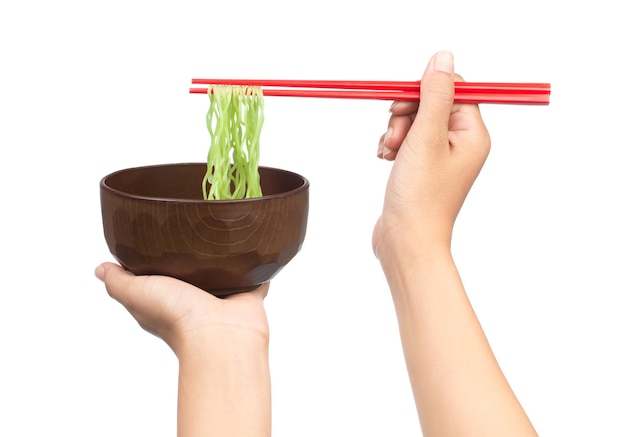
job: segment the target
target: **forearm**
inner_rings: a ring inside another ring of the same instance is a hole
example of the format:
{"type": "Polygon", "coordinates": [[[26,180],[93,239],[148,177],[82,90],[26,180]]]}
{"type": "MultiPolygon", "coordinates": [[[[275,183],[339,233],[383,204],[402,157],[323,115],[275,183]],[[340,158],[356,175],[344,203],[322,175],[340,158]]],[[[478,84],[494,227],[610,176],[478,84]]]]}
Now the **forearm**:
{"type": "Polygon", "coordinates": [[[535,432],[499,367],[467,296],[450,252],[446,247],[434,248],[420,252],[413,246],[408,246],[400,251],[403,255],[383,264],[393,295],[406,362],[420,419],[425,436],[535,436],[535,432]]]}
{"type": "Polygon", "coordinates": [[[255,333],[246,333],[234,335],[229,334],[216,338],[212,336],[204,341],[201,347],[183,347],[182,352],[178,354],[179,366],[178,437],[214,436],[235,437],[266,437],[271,435],[271,397],[267,339],[255,333]]]}

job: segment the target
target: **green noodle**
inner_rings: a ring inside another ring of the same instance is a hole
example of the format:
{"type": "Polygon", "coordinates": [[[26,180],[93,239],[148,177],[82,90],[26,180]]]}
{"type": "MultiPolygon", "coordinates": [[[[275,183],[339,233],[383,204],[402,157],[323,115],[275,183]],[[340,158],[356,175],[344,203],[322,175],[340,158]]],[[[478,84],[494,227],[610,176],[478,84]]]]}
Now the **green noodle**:
{"type": "Polygon", "coordinates": [[[207,160],[207,171],[202,182],[204,200],[220,200],[262,197],[258,168],[260,136],[264,119],[264,101],[261,87],[214,85],[207,88],[210,102],[209,109],[206,115],[206,123],[211,139],[207,160]]]}

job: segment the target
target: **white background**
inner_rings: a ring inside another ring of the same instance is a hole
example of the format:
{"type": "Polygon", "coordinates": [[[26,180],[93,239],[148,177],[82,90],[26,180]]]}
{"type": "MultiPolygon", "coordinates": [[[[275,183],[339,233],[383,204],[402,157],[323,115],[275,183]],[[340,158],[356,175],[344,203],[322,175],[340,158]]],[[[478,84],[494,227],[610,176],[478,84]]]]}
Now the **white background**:
{"type": "MultiPolygon", "coordinates": [[[[0,190],[2,250],[0,308],[0,436],[175,436],[177,365],[165,343],[141,330],[125,309],[110,298],[92,272],[99,262],[111,259],[102,235],[98,185],[100,178],[113,171],[135,165],[204,160],[209,146],[204,121],[207,99],[188,93],[191,77],[398,80],[418,80],[431,55],[442,48],[455,52],[457,70],[468,81],[551,82],[553,89],[549,107],[482,105],[482,112],[493,139],[492,152],[459,217],[454,238],[454,254],[471,299],[509,381],[542,436],[625,436],[626,387],[624,350],[626,293],[624,130],[623,16],[618,2],[494,1],[250,1],[8,1],[0,5],[0,190]]],[[[386,130],[389,102],[267,98],[260,164],[285,168],[306,175],[312,184],[308,235],[302,250],[272,283],[266,303],[270,321],[274,436],[412,436],[420,434],[398,337],[395,316],[384,278],[370,247],[371,230],[380,211],[385,182],[391,165],[375,158],[379,136],[386,130]]]]}

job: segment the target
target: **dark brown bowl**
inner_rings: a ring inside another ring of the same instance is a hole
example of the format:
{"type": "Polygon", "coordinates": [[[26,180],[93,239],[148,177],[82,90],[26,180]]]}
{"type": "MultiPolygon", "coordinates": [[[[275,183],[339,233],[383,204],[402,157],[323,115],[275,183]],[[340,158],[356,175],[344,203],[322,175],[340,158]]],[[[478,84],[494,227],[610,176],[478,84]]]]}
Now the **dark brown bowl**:
{"type": "Polygon", "coordinates": [[[284,170],[259,166],[260,179],[263,197],[251,199],[209,201],[203,200],[201,185],[207,163],[180,163],[140,167],[121,170],[104,177],[100,183],[101,206],[105,239],[111,253],[124,268],[136,275],[164,275],[178,278],[220,297],[253,289],[270,280],[300,251],[306,234],[309,202],[309,181],[301,175],[284,170]]]}

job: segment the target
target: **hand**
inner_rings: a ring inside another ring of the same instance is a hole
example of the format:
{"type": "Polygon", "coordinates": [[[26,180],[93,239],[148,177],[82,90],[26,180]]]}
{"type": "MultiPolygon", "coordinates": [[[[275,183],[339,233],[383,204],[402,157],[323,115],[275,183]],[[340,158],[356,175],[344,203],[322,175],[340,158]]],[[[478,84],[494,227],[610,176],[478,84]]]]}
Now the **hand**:
{"type": "Polygon", "coordinates": [[[184,345],[195,342],[202,344],[212,333],[222,335],[225,329],[236,334],[259,335],[267,342],[269,330],[263,302],[268,292],[269,282],[252,291],[233,295],[224,299],[220,299],[196,287],[173,278],[160,276],[134,276],[125,271],[121,266],[111,263],[105,263],[96,268],[96,276],[105,283],[108,293],[125,307],[145,330],[164,340],[173,350],[178,355],[184,345]]]}
{"type": "Polygon", "coordinates": [[[387,248],[408,239],[419,244],[443,244],[449,247],[454,223],[464,201],[487,157],[490,149],[490,138],[477,104],[454,104],[454,81],[461,81],[460,76],[454,74],[452,55],[448,52],[439,52],[432,57],[424,73],[421,83],[421,102],[397,101],[392,106],[387,133],[380,138],[379,157],[395,161],[388,181],[382,214],[375,228],[373,238],[373,248],[379,258],[386,256],[387,248]]]}
{"type": "Polygon", "coordinates": [[[452,436],[465,435],[471,428],[472,434],[484,436],[537,436],[536,432],[508,384],[496,360],[470,303],[451,255],[452,228],[462,205],[489,153],[491,140],[476,104],[454,104],[454,81],[461,81],[460,77],[454,74],[452,54],[439,51],[431,60],[422,77],[420,103],[396,102],[392,107],[387,133],[381,139],[378,156],[394,161],[386,189],[383,211],[373,232],[373,248],[383,267],[395,305],[403,348],[423,435],[452,436]]]}
{"type": "Polygon", "coordinates": [[[269,330],[263,303],[268,291],[269,282],[254,290],[220,299],[194,286],[169,277],[157,276],[132,276],[117,264],[105,263],[96,268],[96,276],[103,281],[110,295],[124,306],[145,330],[163,339],[177,355],[179,363],[178,414],[178,437],[203,435],[256,436],[269,436],[271,428],[271,394],[268,354],[269,330]]]}

